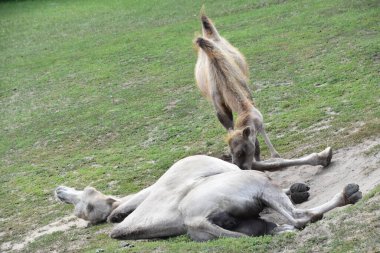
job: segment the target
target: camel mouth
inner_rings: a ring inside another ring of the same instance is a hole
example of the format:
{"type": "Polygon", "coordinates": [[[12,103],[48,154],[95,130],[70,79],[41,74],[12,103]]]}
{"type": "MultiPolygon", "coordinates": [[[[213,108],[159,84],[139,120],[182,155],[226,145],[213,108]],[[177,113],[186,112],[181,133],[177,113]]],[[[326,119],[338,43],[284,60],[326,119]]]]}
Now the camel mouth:
{"type": "Polygon", "coordinates": [[[65,191],[67,190],[66,187],[62,186],[58,186],[54,191],[54,196],[56,201],[63,203],[70,204],[70,203],[64,196],[65,191]]]}
{"type": "Polygon", "coordinates": [[[68,203],[66,202],[65,202],[63,198],[61,197],[57,191],[58,191],[58,189],[57,187],[54,191],[54,196],[55,200],[62,203],[68,203]]]}

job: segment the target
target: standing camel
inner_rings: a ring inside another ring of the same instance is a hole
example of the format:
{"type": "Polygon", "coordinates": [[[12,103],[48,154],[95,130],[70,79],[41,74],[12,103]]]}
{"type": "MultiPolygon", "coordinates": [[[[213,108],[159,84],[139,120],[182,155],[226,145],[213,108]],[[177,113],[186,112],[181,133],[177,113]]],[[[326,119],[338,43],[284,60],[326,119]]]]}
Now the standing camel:
{"type": "Polygon", "coordinates": [[[254,105],[248,85],[248,67],[243,55],[225,39],[221,37],[210,19],[202,12],[201,17],[203,37],[199,37],[194,41],[198,50],[198,57],[195,68],[195,77],[197,84],[203,95],[213,103],[217,117],[222,125],[228,130],[228,142],[232,156],[232,162],[237,165],[242,169],[250,169],[254,158],[256,161],[260,160],[260,154],[259,145],[257,139],[257,133],[261,134],[270,151],[272,158],[279,157],[278,153],[273,146],[265,131],[263,121],[263,117],[260,112],[254,105]],[[237,113],[236,123],[233,122],[233,112],[237,113]]]}

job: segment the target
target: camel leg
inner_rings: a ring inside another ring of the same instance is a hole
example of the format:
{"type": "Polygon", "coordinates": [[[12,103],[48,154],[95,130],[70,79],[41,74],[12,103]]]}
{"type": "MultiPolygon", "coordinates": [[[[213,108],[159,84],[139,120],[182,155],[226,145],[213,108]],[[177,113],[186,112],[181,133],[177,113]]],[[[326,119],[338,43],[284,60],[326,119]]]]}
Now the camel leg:
{"type": "Polygon", "coordinates": [[[260,161],[260,146],[259,142],[257,138],[255,138],[255,153],[254,155],[255,161],[260,161]]]}
{"type": "Polygon", "coordinates": [[[332,151],[331,146],[319,153],[313,153],[302,158],[292,159],[285,159],[279,158],[271,159],[264,161],[253,161],[252,168],[253,170],[268,171],[273,171],[280,170],[287,167],[301,165],[310,165],[314,166],[318,165],[327,166],[330,164],[332,157],[332,151]]]}
{"type": "Polygon", "coordinates": [[[110,237],[114,239],[129,240],[149,239],[158,238],[162,238],[182,235],[186,233],[184,226],[181,223],[182,218],[178,215],[170,215],[159,221],[156,220],[155,217],[151,220],[155,220],[153,222],[149,222],[149,220],[143,220],[145,217],[134,219],[129,219],[130,215],[121,223],[117,224],[111,232],[110,237]]]}
{"type": "Polygon", "coordinates": [[[349,184],[344,188],[342,192],[337,194],[329,201],[317,207],[309,209],[299,209],[295,208],[288,197],[279,189],[275,186],[269,186],[263,191],[262,201],[270,207],[277,211],[286,217],[290,222],[294,226],[298,228],[304,227],[307,223],[316,221],[322,218],[323,214],[337,207],[356,203],[362,197],[362,193],[359,190],[359,186],[355,184],[349,184]]]}
{"type": "Polygon", "coordinates": [[[221,237],[243,237],[248,236],[242,233],[233,231],[227,230],[217,225],[210,222],[210,221],[203,217],[199,217],[195,218],[191,218],[187,220],[185,220],[185,224],[187,228],[187,232],[188,234],[193,240],[198,241],[206,241],[214,239],[221,237]]]}
{"type": "Polygon", "coordinates": [[[217,117],[221,124],[225,127],[227,131],[233,130],[234,126],[233,117],[232,111],[224,104],[224,102],[220,96],[216,94],[213,94],[212,98],[213,102],[216,112],[217,117]]]}
{"type": "Polygon", "coordinates": [[[264,129],[264,127],[261,127],[261,129],[259,129],[260,135],[261,133],[263,137],[265,142],[268,147],[270,151],[272,159],[273,158],[279,158],[280,156],[278,152],[276,151],[271,142],[264,129]]]}
{"type": "Polygon", "coordinates": [[[151,187],[149,187],[144,189],[130,197],[121,202],[117,208],[115,208],[107,219],[108,222],[117,223],[115,222],[120,222],[137,208],[149,195],[151,191],[151,187]]]}
{"type": "Polygon", "coordinates": [[[156,197],[153,200],[152,195],[140,205],[120,223],[116,225],[110,233],[110,237],[116,239],[133,239],[131,240],[144,239],[161,238],[181,235],[186,233],[185,227],[183,223],[183,219],[178,209],[173,206],[173,203],[167,202],[161,199],[156,197]]]}

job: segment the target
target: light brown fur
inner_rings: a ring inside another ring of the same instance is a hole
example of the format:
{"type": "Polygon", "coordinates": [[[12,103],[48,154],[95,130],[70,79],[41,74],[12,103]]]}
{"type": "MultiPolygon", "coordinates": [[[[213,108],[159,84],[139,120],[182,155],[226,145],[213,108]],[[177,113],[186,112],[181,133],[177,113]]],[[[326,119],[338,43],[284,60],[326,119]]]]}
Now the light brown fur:
{"type": "Polygon", "coordinates": [[[198,49],[198,57],[195,69],[195,77],[198,86],[204,96],[213,102],[218,118],[221,123],[229,132],[227,139],[230,147],[234,163],[241,167],[244,163],[246,168],[250,168],[251,162],[255,148],[255,144],[257,132],[261,133],[270,150],[272,157],[279,157],[278,153],[274,148],[265,132],[263,124],[263,118],[260,112],[254,105],[248,85],[248,67],[243,55],[225,39],[221,37],[210,19],[202,12],[201,17],[203,37],[198,37],[195,42],[198,49]],[[234,143],[239,144],[250,145],[249,150],[243,150],[238,147],[234,147],[234,143]],[[246,154],[243,159],[237,160],[236,152],[242,152],[246,154]],[[234,125],[232,112],[237,113],[236,123],[234,125]],[[244,128],[248,134],[244,138],[244,128]],[[233,140],[237,138],[241,140],[237,142],[233,140]],[[234,149],[239,149],[235,152],[234,149]]]}

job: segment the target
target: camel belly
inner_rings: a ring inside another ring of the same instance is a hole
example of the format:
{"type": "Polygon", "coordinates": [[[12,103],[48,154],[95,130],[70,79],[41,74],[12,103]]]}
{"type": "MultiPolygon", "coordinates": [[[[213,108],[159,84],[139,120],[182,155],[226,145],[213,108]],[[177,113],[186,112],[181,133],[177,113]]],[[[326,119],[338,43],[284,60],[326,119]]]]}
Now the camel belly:
{"type": "Polygon", "coordinates": [[[264,173],[253,171],[243,171],[233,171],[220,174],[207,178],[191,190],[181,202],[179,207],[180,211],[184,217],[195,217],[199,216],[204,217],[210,217],[224,213],[228,214],[236,218],[252,218],[257,217],[264,207],[260,197],[268,180],[264,173]]]}

